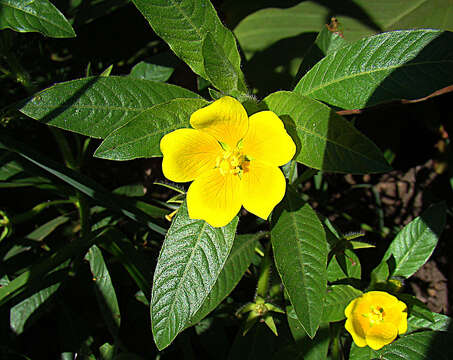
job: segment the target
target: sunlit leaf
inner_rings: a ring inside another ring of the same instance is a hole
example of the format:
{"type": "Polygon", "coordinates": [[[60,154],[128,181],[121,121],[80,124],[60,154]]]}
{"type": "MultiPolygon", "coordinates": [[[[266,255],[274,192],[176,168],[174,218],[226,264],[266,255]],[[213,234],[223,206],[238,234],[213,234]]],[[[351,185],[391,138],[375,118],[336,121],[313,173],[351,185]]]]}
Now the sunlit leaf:
{"type": "Polygon", "coordinates": [[[147,158],[152,157],[161,156],[160,145],[160,141],[163,136],[168,133],[179,128],[190,127],[189,120],[192,113],[207,104],[206,100],[198,99],[176,99],[169,102],[157,105],[139,114],[133,118],[126,124],[109,134],[96,151],[95,156],[98,157],[113,160],[128,160],[143,157],[147,158]]]}
{"type": "Polygon", "coordinates": [[[61,12],[48,0],[0,0],[0,29],[8,28],[20,32],[38,32],[50,37],[62,38],[75,37],[76,35],[71,25],[61,12]]]}
{"type": "Polygon", "coordinates": [[[272,215],[272,224],[271,237],[275,261],[278,272],[299,320],[310,338],[314,336],[322,319],[322,305],[326,294],[327,276],[326,270],[328,249],[324,229],[316,214],[309,204],[304,202],[294,190],[288,188],[287,193],[272,215]]]}
{"type": "Polygon", "coordinates": [[[21,106],[20,111],[38,121],[67,130],[98,138],[105,138],[109,133],[125,124],[137,115],[155,105],[177,98],[200,98],[197,94],[180,87],[156,81],[137,79],[126,77],[110,76],[108,77],[91,77],[57,84],[38,93],[21,106]]]}
{"type": "Polygon", "coordinates": [[[353,127],[353,125],[337,114],[334,110],[323,104],[310,98],[301,96],[297,93],[285,91],[280,91],[270,95],[263,100],[267,107],[278,115],[284,123],[286,129],[297,146],[295,159],[307,166],[326,171],[357,173],[384,172],[390,169],[382,153],[372,142],[353,127]]]}
{"type": "Polygon", "coordinates": [[[179,209],[165,238],[159,257],[153,281],[151,308],[151,316],[152,330],[155,342],[159,350],[167,347],[182,330],[189,324],[191,319],[200,308],[212,289],[226,261],[233,243],[238,219],[236,218],[224,228],[214,228],[202,220],[192,220],[188,215],[185,202],[179,209]]]}
{"type": "Polygon", "coordinates": [[[307,72],[293,90],[299,94],[311,97],[338,107],[349,109],[361,108],[399,99],[416,99],[424,97],[436,91],[453,83],[453,33],[434,30],[410,30],[389,32],[363,39],[342,48],[329,54],[307,72]]]}

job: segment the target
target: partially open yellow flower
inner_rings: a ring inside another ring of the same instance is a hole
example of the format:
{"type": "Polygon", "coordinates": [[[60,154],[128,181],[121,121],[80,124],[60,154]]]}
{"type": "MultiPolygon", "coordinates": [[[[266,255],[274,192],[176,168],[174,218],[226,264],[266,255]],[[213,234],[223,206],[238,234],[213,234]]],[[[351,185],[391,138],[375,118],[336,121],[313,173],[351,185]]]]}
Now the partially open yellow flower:
{"type": "Polygon", "coordinates": [[[216,228],[228,224],[243,206],[252,213],[266,220],[271,211],[283,198],[286,186],[284,175],[278,167],[290,161],[296,152],[295,144],[287,133],[282,122],[275,113],[268,111],[258,112],[249,118],[242,104],[231,97],[226,96],[191,114],[190,123],[193,129],[178,129],[164,136],[161,141],[160,146],[163,156],[162,168],[165,177],[176,182],[186,182],[194,180],[187,191],[187,203],[189,216],[194,219],[203,219],[216,228]]]}
{"type": "Polygon", "coordinates": [[[398,334],[404,334],[407,330],[407,308],[406,304],[400,301],[394,296],[382,291],[371,291],[351,301],[344,311],[347,318],[345,326],[346,330],[351,334],[356,346],[363,347],[367,345],[373,349],[377,350],[390,343],[396,338],[398,334]]]}

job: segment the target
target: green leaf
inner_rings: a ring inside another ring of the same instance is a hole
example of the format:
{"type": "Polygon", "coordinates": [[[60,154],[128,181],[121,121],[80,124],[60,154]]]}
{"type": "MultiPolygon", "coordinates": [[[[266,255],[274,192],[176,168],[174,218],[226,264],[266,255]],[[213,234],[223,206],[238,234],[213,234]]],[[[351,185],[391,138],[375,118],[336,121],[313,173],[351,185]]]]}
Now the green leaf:
{"type": "Polygon", "coordinates": [[[158,81],[165,82],[169,79],[173,72],[175,68],[149,63],[142,61],[137,64],[132,68],[129,76],[133,78],[140,79],[158,81]]]}
{"type": "Polygon", "coordinates": [[[54,231],[57,227],[67,222],[70,219],[67,217],[62,215],[55,218],[47,222],[31,232],[31,233],[26,236],[26,238],[32,240],[37,241],[41,241],[54,231]]]}
{"type": "Polygon", "coordinates": [[[362,294],[362,292],[349,285],[333,285],[328,287],[324,305],[323,320],[325,322],[331,322],[340,321],[345,318],[344,311],[347,305],[354,299],[362,294]]]}
{"type": "Polygon", "coordinates": [[[328,8],[311,1],[305,1],[293,7],[285,9],[270,8],[260,10],[248,16],[242,20],[234,30],[234,32],[242,48],[247,51],[254,51],[261,50],[278,41],[278,40],[295,36],[305,32],[318,32],[321,27],[330,13],[328,8]]]}
{"type": "Polygon", "coordinates": [[[222,49],[228,60],[236,70],[240,74],[240,57],[233,34],[228,29],[224,27],[217,15],[215,10],[211,3],[207,0],[133,0],[134,4],[147,20],[158,35],[167,42],[176,55],[186,62],[195,73],[205,78],[208,77],[204,67],[204,62],[202,48],[202,44],[206,34],[210,32],[213,38],[222,49]]]}
{"type": "Polygon", "coordinates": [[[335,15],[339,23],[339,31],[343,32],[346,41],[356,41],[363,37],[375,34],[382,31],[421,28],[433,28],[453,31],[453,9],[449,0],[382,0],[378,1],[360,0],[350,0],[346,5],[341,2],[332,2],[304,1],[290,8],[268,8],[259,10],[244,18],[234,30],[242,49],[246,51],[253,51],[262,50],[282,39],[291,38],[304,33],[318,32],[321,27],[325,25],[331,15],[335,15]]]}
{"type": "Polygon", "coordinates": [[[151,305],[151,313],[152,331],[156,345],[161,350],[169,345],[181,330],[190,324],[190,320],[200,308],[212,289],[226,261],[232,246],[238,220],[236,218],[227,226],[220,228],[214,228],[202,220],[194,220],[189,217],[185,202],[179,209],[165,238],[154,274],[151,305]]]}
{"type": "Polygon", "coordinates": [[[114,339],[118,337],[121,320],[121,316],[115,290],[112,283],[109,271],[105,263],[101,250],[94,244],[88,251],[85,258],[88,260],[93,278],[95,292],[99,307],[107,327],[114,339]]]}
{"type": "Polygon", "coordinates": [[[340,33],[330,31],[327,26],[323,26],[321,30],[318,34],[313,44],[304,56],[295,79],[300,79],[305,73],[309,71],[311,67],[328,54],[346,45],[347,43],[340,33]]]}
{"type": "Polygon", "coordinates": [[[426,329],[437,331],[451,331],[451,327],[453,323],[452,318],[448,316],[441,314],[436,313],[432,313],[433,321],[428,320],[420,317],[410,316],[408,319],[408,328],[407,332],[409,333],[413,332],[417,330],[426,329]]]}
{"type": "Polygon", "coordinates": [[[200,99],[175,99],[165,103],[157,105],[137,115],[126,124],[109,134],[102,144],[98,148],[95,153],[96,157],[113,160],[129,160],[143,157],[147,158],[151,157],[162,156],[160,149],[160,140],[166,134],[176,129],[190,127],[189,121],[191,114],[208,103],[207,101],[200,99]]]}
{"type": "Polygon", "coordinates": [[[327,266],[328,282],[334,282],[340,280],[351,278],[356,279],[361,279],[361,266],[360,261],[357,255],[351,250],[346,249],[343,254],[335,254],[330,261],[328,267],[327,266]]]}
{"type": "Polygon", "coordinates": [[[289,344],[279,351],[273,356],[273,359],[278,360],[326,360],[330,341],[329,326],[328,324],[322,324],[314,339],[310,339],[307,335],[296,316],[292,307],[290,305],[287,309],[287,319],[291,333],[296,343],[289,344]]]}
{"type": "Polygon", "coordinates": [[[452,336],[450,333],[433,331],[424,331],[405,336],[379,350],[380,359],[389,360],[423,360],[427,359],[448,360],[453,358],[452,336]]]}
{"type": "Polygon", "coordinates": [[[99,245],[113,255],[116,261],[120,262],[149,301],[151,286],[151,278],[152,270],[151,265],[144,253],[135,248],[127,238],[126,236],[116,229],[114,228],[106,232],[106,233],[99,245]]]}
{"type": "Polygon", "coordinates": [[[62,283],[57,283],[46,288],[36,293],[19,303],[12,307],[10,311],[10,326],[16,335],[21,335],[26,327],[30,326],[31,321],[37,318],[38,314],[43,312],[47,310],[45,304],[53,294],[57,291],[61,284],[62,283]]]}
{"type": "Polygon", "coordinates": [[[6,286],[0,287],[0,306],[6,303],[21,294],[33,285],[31,284],[42,283],[44,276],[68,259],[84,253],[94,242],[98,237],[102,235],[102,232],[96,232],[85,237],[69,243],[59,250],[40,262],[36,263],[27,270],[13,280],[6,286]]]}
{"type": "Polygon", "coordinates": [[[75,37],[76,35],[71,25],[61,12],[47,0],[0,0],[0,29],[4,29],[8,28],[20,32],[39,32],[46,36],[58,38],[66,38],[75,37]]]}
{"type": "Polygon", "coordinates": [[[57,84],[40,92],[28,100],[19,110],[26,115],[43,123],[96,138],[104,138],[114,130],[125,124],[138,114],[155,105],[177,98],[200,98],[197,94],[177,86],[154,81],[144,80],[127,77],[110,76],[108,77],[91,77],[57,84]]]}
{"type": "Polygon", "coordinates": [[[288,187],[285,197],[275,210],[272,216],[272,223],[271,238],[276,266],[281,279],[300,322],[309,336],[314,337],[322,318],[322,305],[326,294],[327,276],[326,272],[328,249],[324,229],[314,210],[308,204],[301,200],[299,195],[292,188],[288,187]]]}
{"type": "Polygon", "coordinates": [[[238,73],[238,69],[233,66],[227,57],[223,49],[215,40],[209,32],[208,32],[205,37],[202,44],[202,51],[204,68],[205,70],[207,79],[218,89],[223,92],[228,93],[239,89],[243,92],[247,91],[244,81],[242,72],[238,73]]]}
{"type": "Polygon", "coordinates": [[[370,360],[379,359],[379,352],[374,350],[367,346],[363,347],[359,347],[353,342],[350,349],[349,355],[349,359],[352,360],[370,360]]]}
{"type": "Polygon", "coordinates": [[[400,276],[407,278],[416,272],[429,258],[436,247],[439,237],[443,230],[446,220],[446,204],[443,202],[432,206],[404,227],[397,235],[390,245],[383,257],[382,263],[386,262],[389,266],[390,276],[400,276]]]}
{"type": "Polygon", "coordinates": [[[296,160],[310,167],[327,171],[350,173],[361,173],[384,172],[390,169],[382,153],[372,142],[353,127],[353,125],[337,114],[334,110],[319,102],[292,92],[280,91],[267,96],[263,101],[271,111],[275,112],[283,121],[286,129],[296,144],[296,160]]]}
{"type": "Polygon", "coordinates": [[[311,97],[345,109],[352,109],[361,108],[399,99],[416,99],[424,97],[443,87],[448,86],[453,82],[453,34],[436,30],[411,30],[389,32],[360,40],[331,53],[324,58],[309,71],[296,86],[294,91],[302,95],[311,97]]]}
{"type": "Polygon", "coordinates": [[[56,177],[75,189],[76,189],[101,204],[126,216],[135,221],[141,222],[145,224],[151,229],[162,235],[166,233],[165,229],[151,222],[148,214],[152,211],[155,215],[159,214],[160,209],[149,205],[151,211],[141,210],[141,206],[139,201],[134,202],[124,198],[116,196],[91,179],[57,163],[24,144],[17,141],[2,133],[0,137],[0,148],[7,149],[16,153],[20,156],[43,170],[48,174],[56,177]]]}
{"type": "Polygon", "coordinates": [[[251,263],[255,255],[255,249],[258,239],[262,238],[267,233],[255,233],[257,234],[238,235],[234,240],[233,246],[226,262],[222,270],[219,275],[217,280],[211,291],[200,308],[191,320],[191,324],[196,324],[206,316],[220,304],[230,293],[236,286],[251,263]]]}

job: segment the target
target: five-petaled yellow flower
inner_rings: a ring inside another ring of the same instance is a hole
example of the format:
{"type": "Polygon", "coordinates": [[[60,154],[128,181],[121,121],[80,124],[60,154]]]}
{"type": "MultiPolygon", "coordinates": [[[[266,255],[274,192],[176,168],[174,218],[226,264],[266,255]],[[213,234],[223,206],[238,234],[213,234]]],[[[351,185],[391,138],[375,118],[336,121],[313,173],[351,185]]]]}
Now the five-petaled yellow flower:
{"type": "Polygon", "coordinates": [[[353,300],[345,309],[345,314],[347,318],[345,326],[346,330],[351,334],[356,346],[363,347],[367,345],[373,349],[377,350],[390,343],[396,338],[398,334],[404,334],[407,330],[407,308],[406,304],[400,301],[394,296],[382,291],[371,291],[353,300]]]}
{"type": "Polygon", "coordinates": [[[164,176],[173,182],[184,182],[193,181],[187,192],[187,204],[189,216],[193,219],[203,219],[216,228],[228,224],[243,206],[250,212],[266,220],[271,211],[283,198],[286,187],[284,175],[278,167],[290,161],[296,152],[295,144],[287,133],[282,122],[276,114],[270,111],[258,112],[249,117],[241,103],[233,98],[226,96],[191,114],[190,123],[193,129],[186,128],[173,131],[162,138],[160,145],[163,156],[162,168],[164,176]]]}

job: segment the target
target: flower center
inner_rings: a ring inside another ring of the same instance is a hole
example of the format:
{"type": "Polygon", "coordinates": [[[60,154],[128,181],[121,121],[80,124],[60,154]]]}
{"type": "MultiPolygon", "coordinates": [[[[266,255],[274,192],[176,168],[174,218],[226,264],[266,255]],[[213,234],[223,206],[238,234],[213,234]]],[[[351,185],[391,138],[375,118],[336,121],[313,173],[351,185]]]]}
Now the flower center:
{"type": "Polygon", "coordinates": [[[243,172],[247,172],[248,170],[249,161],[246,155],[242,154],[240,150],[236,148],[237,149],[231,150],[233,151],[227,150],[224,151],[223,155],[218,156],[216,160],[216,168],[219,168],[220,173],[223,175],[231,174],[241,176],[243,172]]]}
{"type": "Polygon", "coordinates": [[[370,323],[370,326],[372,326],[378,322],[382,322],[383,321],[385,316],[385,312],[383,308],[380,306],[371,306],[370,308],[370,312],[362,315],[368,319],[370,323]]]}

